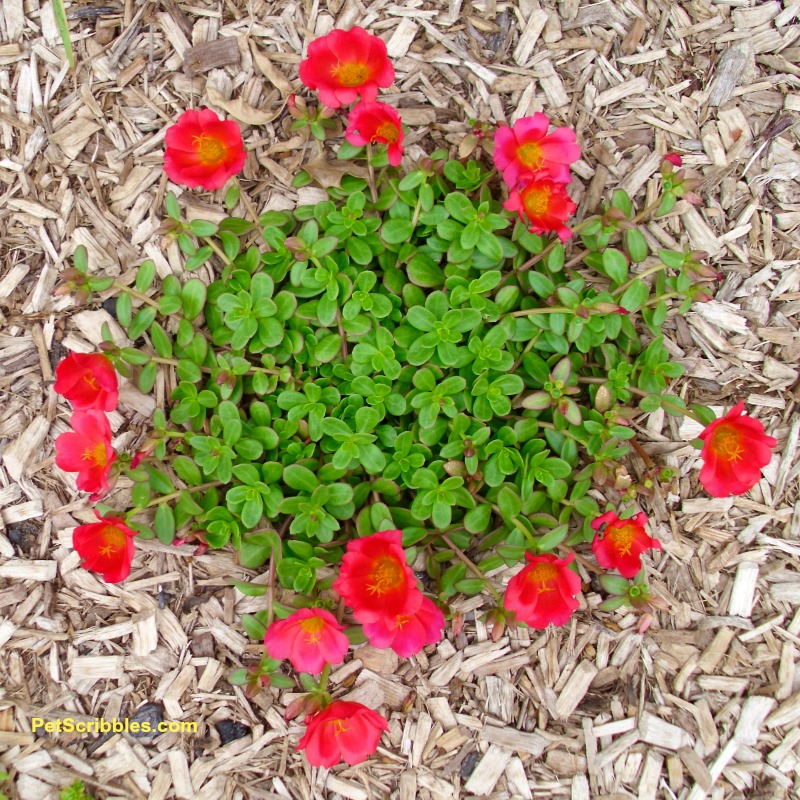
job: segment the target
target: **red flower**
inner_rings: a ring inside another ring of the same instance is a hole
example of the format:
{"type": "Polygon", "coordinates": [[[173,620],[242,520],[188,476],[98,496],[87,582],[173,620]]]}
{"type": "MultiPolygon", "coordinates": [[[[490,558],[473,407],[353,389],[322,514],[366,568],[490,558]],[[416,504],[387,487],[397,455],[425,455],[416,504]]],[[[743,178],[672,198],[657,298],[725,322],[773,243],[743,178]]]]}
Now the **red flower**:
{"type": "Polygon", "coordinates": [[[296,671],[317,674],[321,672],[326,664],[338,664],[343,660],[349,646],[348,638],[341,631],[345,628],[338,624],[335,617],[327,611],[319,608],[302,608],[283,620],[273,622],[267,630],[264,643],[270,657],[278,660],[289,659],[296,671]]]}
{"type": "Polygon", "coordinates": [[[417,588],[414,575],[407,563],[401,544],[403,536],[399,530],[377,532],[373,535],[348,542],[339,577],[333,582],[333,587],[354,610],[360,622],[375,622],[382,618],[409,615],[417,611],[422,603],[423,596],[417,588]]]}
{"type": "Polygon", "coordinates": [[[85,410],[112,411],[116,409],[119,396],[117,374],[110,360],[103,354],[92,354],[72,353],[59,363],[56,369],[55,391],[68,399],[76,410],[85,410]]]}
{"type": "Polygon", "coordinates": [[[68,472],[78,472],[77,487],[80,491],[92,492],[91,500],[97,500],[109,490],[108,477],[111,466],[117,457],[111,445],[111,432],[108,420],[103,412],[92,411],[76,411],[69,422],[74,431],[61,434],[55,442],[56,454],[55,464],[61,469],[68,472]]]}
{"type": "Polygon", "coordinates": [[[308,723],[306,732],[298,743],[298,750],[304,750],[311,766],[330,767],[342,761],[352,766],[366,760],[368,756],[376,751],[382,732],[389,730],[387,720],[380,714],[359,703],[337,700],[313,717],[308,723]]]}
{"type": "Polygon", "coordinates": [[[564,184],[556,182],[548,178],[536,178],[521,189],[513,189],[508,200],[503,206],[508,210],[518,212],[523,223],[529,223],[529,230],[536,234],[555,231],[562,242],[572,237],[572,232],[564,223],[577,207],[567,194],[564,184]]]}
{"type": "Polygon", "coordinates": [[[651,548],[661,550],[662,546],[658,540],[650,537],[644,529],[648,519],[642,511],[630,519],[621,520],[615,512],[610,511],[591,522],[592,529],[598,532],[593,541],[592,548],[599,565],[606,569],[616,569],[624,578],[633,578],[641,568],[641,554],[651,548]],[[602,525],[606,525],[604,531],[599,532],[602,525]]]}
{"type": "Polygon", "coordinates": [[[532,116],[519,119],[512,127],[504,125],[498,128],[495,134],[494,162],[497,169],[502,172],[504,181],[513,188],[535,177],[548,177],[557,182],[569,183],[571,179],[569,165],[580,158],[580,148],[576,141],[575,132],[568,128],[557,128],[548,135],[549,119],[545,114],[538,112],[532,116]]]}
{"type": "Polygon", "coordinates": [[[533,628],[544,629],[551,623],[558,626],[565,623],[580,604],[574,596],[580,591],[580,577],[567,566],[574,560],[574,553],[562,560],[551,554],[534,555],[526,552],[526,558],[530,563],[510,580],[505,595],[504,606],[507,610],[515,612],[518,620],[533,628]]]}
{"type": "Polygon", "coordinates": [[[83,559],[82,566],[88,570],[102,573],[105,581],[109,583],[119,583],[129,576],[135,551],[133,540],[136,533],[127,526],[121,518],[114,517],[104,518],[94,511],[99,522],[77,526],[73,533],[73,547],[83,559]]]}
{"type": "Polygon", "coordinates": [[[771,448],[777,447],[777,440],[765,434],[764,427],[760,421],[749,416],[742,416],[745,403],[739,402],[724,417],[714,420],[704,429],[699,438],[705,442],[700,456],[704,462],[698,479],[710,495],[718,497],[743,494],[753,487],[761,478],[761,469],[769,463],[772,455],[771,448]]]}
{"type": "Polygon", "coordinates": [[[361,146],[371,143],[388,144],[388,156],[390,165],[397,166],[401,163],[403,148],[402,144],[404,135],[400,118],[395,109],[386,104],[378,102],[367,102],[361,101],[350,111],[345,137],[349,143],[355,146],[361,146]]]}
{"type": "Polygon", "coordinates": [[[221,120],[215,112],[205,107],[199,110],[186,110],[178,119],[176,124],[167,129],[165,137],[164,169],[168,177],[175,183],[192,188],[200,187],[206,190],[213,190],[222,187],[229,178],[242,170],[246,157],[239,125],[235,122],[221,120]]]}
{"type": "Polygon", "coordinates": [[[682,158],[678,154],[672,153],[668,153],[662,158],[671,163],[674,167],[679,168],[682,166],[682,158]]]}
{"type": "Polygon", "coordinates": [[[389,617],[382,617],[376,621],[363,624],[363,630],[371,645],[377,648],[391,648],[401,657],[405,658],[420,652],[425,645],[440,642],[445,621],[444,614],[431,600],[423,596],[422,603],[418,610],[412,614],[389,617]]]}
{"type": "Polygon", "coordinates": [[[332,109],[352,103],[360,96],[366,103],[376,100],[378,88],[387,88],[394,82],[395,72],[392,64],[387,55],[386,45],[379,37],[368,34],[362,27],[356,26],[347,31],[335,30],[309,43],[307,59],[300,63],[299,76],[304,85],[313,90],[318,90],[321,102],[332,109]]]}

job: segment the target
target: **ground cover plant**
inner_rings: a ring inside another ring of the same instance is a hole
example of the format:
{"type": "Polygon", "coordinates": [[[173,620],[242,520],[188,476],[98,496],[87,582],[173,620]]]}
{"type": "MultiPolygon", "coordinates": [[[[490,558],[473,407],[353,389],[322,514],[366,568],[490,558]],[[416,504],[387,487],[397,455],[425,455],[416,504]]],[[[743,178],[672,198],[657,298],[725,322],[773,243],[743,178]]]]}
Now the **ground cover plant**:
{"type": "MultiPolygon", "coordinates": [[[[486,616],[497,638],[507,626],[563,624],[579,609],[580,567],[601,573],[608,610],[627,604],[642,612],[642,630],[653,607],[640,557],[660,548],[639,505],[670,474],[643,454],[648,475],[633,484],[619,464],[637,445],[633,421],[658,409],[691,416],[703,425],[700,483],[714,497],[746,492],[758,481],[776,443],[739,403],[723,418],[668,391],[683,369],[671,360],[659,330],[669,313],[710,297],[716,276],[699,251],[652,251],[638,225],[692,196],[693,183],[674,154],[663,158],[661,195],[652,206],[637,210],[624,192],[617,190],[597,213],[573,225],[568,168],[581,154],[573,133],[539,113],[495,130],[477,123],[470,156],[459,160],[442,150],[402,169],[404,131],[396,110],[376,99],[394,76],[381,41],[356,27],[313,42],[299,75],[324,105],[291,102],[296,128],[323,146],[342,177],[319,205],[215,222],[185,220],[176,194],[168,194],[162,234],[175,238],[186,258],[185,275],[156,282],[153,262],[142,263],[133,290],[93,272],[80,248],[61,286],[89,303],[113,290],[117,318],[135,347],[116,344],[108,330],[100,354],[72,354],[58,366],[56,387],[74,406],[71,428],[56,441],[58,467],[78,474],[77,487],[97,501],[98,522],[77,528],[72,539],[86,566],[113,583],[128,576],[137,538],[195,542],[201,551],[233,546],[243,567],[266,570],[266,581],[235,583],[244,594],[265,594],[267,608],[242,622],[250,636],[266,642],[263,660],[230,677],[249,691],[296,686],[280,669],[287,658],[307,693],[286,712],[307,722],[300,745],[315,766],[360,762],[376,749],[387,721],[372,709],[332,698],[326,690],[330,667],[342,661],[350,643],[365,640],[408,657],[440,639],[446,625],[459,626],[449,604],[457,594],[487,593],[495,603],[486,616]],[[115,453],[106,414],[118,403],[117,372],[149,392],[162,368],[174,369],[178,382],[167,409],[156,411],[149,439],[137,453],[115,453]],[[133,481],[129,508],[115,503],[114,481],[121,474],[133,481]],[[342,107],[353,103],[342,139],[335,134],[342,107]],[[190,274],[207,264],[215,270],[210,286],[190,274]],[[504,591],[495,576],[521,564],[504,591]]],[[[241,190],[234,178],[245,156],[237,124],[205,109],[186,111],[166,134],[165,172],[175,184],[209,191],[223,188],[227,211],[237,208],[241,190]]],[[[311,168],[297,176],[298,185],[314,179],[311,168]]]]}

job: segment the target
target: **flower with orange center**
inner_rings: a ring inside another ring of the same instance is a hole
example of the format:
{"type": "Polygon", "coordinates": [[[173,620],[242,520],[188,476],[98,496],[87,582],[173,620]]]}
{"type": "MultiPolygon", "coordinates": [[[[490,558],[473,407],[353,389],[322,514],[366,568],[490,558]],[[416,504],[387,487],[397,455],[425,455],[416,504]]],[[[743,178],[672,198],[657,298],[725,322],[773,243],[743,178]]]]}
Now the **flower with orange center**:
{"type": "Polygon", "coordinates": [[[109,490],[108,476],[112,465],[116,458],[116,454],[111,445],[111,429],[106,415],[101,410],[75,411],[70,421],[73,431],[61,434],[56,440],[56,466],[65,471],[78,473],[76,484],[79,490],[92,493],[91,500],[97,500],[109,490]]]}
{"type": "Polygon", "coordinates": [[[103,518],[95,511],[98,522],[79,526],[73,531],[73,547],[83,560],[82,565],[85,569],[101,573],[107,583],[119,583],[129,576],[135,551],[133,539],[137,534],[125,524],[121,518],[113,517],[103,518]]]}
{"type": "Polygon", "coordinates": [[[246,159],[246,155],[239,126],[236,122],[223,120],[212,110],[204,108],[198,110],[188,110],[181,114],[175,125],[167,129],[165,136],[164,171],[174,183],[192,188],[200,187],[209,191],[222,187],[229,178],[241,171],[246,159]]]}
{"type": "Polygon", "coordinates": [[[577,207],[568,195],[564,184],[545,178],[534,178],[520,190],[514,188],[504,206],[507,210],[518,212],[521,219],[528,227],[530,231],[537,234],[554,231],[562,242],[572,237],[572,232],[564,223],[575,211],[577,207]]]}
{"type": "Polygon", "coordinates": [[[527,565],[509,581],[504,598],[504,609],[515,612],[517,620],[535,629],[544,629],[551,623],[558,626],[565,624],[580,604],[575,596],[580,590],[581,581],[578,575],[568,567],[574,559],[572,552],[567,559],[559,559],[553,554],[534,555],[526,552],[527,565]]]}
{"type": "Polygon", "coordinates": [[[112,411],[116,409],[119,396],[117,374],[111,362],[105,355],[97,353],[90,354],[72,353],[60,362],[56,368],[55,391],[68,399],[76,410],[87,410],[112,411]]]}
{"type": "Polygon", "coordinates": [[[423,596],[422,602],[417,611],[412,614],[392,617],[383,617],[373,622],[363,623],[363,631],[372,646],[378,648],[392,648],[399,657],[406,658],[420,652],[425,645],[440,642],[445,621],[444,614],[429,598],[423,596]]]}
{"type": "Polygon", "coordinates": [[[709,494],[716,497],[725,497],[744,494],[761,479],[761,470],[770,462],[772,455],[771,449],[777,446],[777,440],[765,434],[764,426],[760,421],[749,416],[743,416],[745,405],[740,401],[723,417],[715,420],[705,427],[699,438],[704,442],[701,456],[704,462],[698,479],[709,494]]]}
{"type": "Polygon", "coordinates": [[[380,619],[412,614],[417,611],[422,603],[423,596],[417,587],[413,573],[408,565],[402,546],[402,533],[398,530],[379,532],[373,535],[348,542],[339,577],[333,582],[333,587],[352,608],[359,623],[374,622],[380,619]]]}
{"type": "Polygon", "coordinates": [[[495,145],[493,156],[496,168],[502,173],[504,181],[512,188],[517,188],[523,183],[537,177],[547,177],[557,182],[568,184],[571,179],[569,165],[580,158],[580,148],[576,141],[575,132],[568,128],[557,128],[548,134],[549,120],[545,114],[538,112],[531,116],[518,119],[512,127],[503,125],[496,130],[494,139],[495,145]]]}
{"type": "Polygon", "coordinates": [[[308,720],[306,732],[298,743],[298,750],[304,750],[310,765],[320,767],[331,767],[343,760],[350,765],[361,763],[377,750],[382,733],[389,730],[387,720],[377,712],[359,703],[336,700],[308,720]]]}
{"type": "Polygon", "coordinates": [[[378,102],[367,102],[361,101],[351,110],[345,135],[348,142],[355,146],[361,146],[372,143],[387,144],[389,163],[397,167],[401,162],[403,151],[403,141],[404,135],[400,118],[395,109],[386,104],[378,102]]]}
{"type": "Polygon", "coordinates": [[[592,545],[598,564],[605,569],[616,569],[624,578],[633,578],[641,568],[641,556],[646,550],[653,549],[661,550],[662,546],[658,540],[650,537],[645,528],[647,521],[646,515],[640,512],[630,519],[621,520],[615,512],[609,511],[591,522],[591,528],[597,532],[592,545]]]}
{"type": "Polygon", "coordinates": [[[326,664],[337,664],[342,662],[349,646],[348,638],[342,633],[344,629],[330,612],[319,608],[304,608],[295,612],[285,619],[273,622],[267,630],[264,642],[269,657],[280,660],[288,659],[297,671],[318,674],[322,671],[326,664]]]}
{"type": "Polygon", "coordinates": [[[304,85],[313,90],[318,90],[321,103],[333,109],[352,103],[360,96],[363,101],[372,102],[376,99],[379,88],[388,88],[394,81],[395,73],[391,62],[388,58],[386,45],[379,37],[369,34],[361,27],[355,26],[349,30],[334,30],[310,43],[308,49],[308,57],[299,65],[299,76],[304,85]]]}

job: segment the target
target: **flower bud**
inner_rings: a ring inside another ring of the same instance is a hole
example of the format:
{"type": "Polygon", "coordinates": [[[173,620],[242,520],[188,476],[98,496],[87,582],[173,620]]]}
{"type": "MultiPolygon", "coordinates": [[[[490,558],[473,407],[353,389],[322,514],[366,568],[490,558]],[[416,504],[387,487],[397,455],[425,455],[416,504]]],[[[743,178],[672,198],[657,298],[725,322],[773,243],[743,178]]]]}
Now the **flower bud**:
{"type": "Polygon", "coordinates": [[[668,153],[663,156],[664,160],[668,162],[675,167],[681,167],[683,162],[681,157],[677,154],[673,153],[668,153]]]}

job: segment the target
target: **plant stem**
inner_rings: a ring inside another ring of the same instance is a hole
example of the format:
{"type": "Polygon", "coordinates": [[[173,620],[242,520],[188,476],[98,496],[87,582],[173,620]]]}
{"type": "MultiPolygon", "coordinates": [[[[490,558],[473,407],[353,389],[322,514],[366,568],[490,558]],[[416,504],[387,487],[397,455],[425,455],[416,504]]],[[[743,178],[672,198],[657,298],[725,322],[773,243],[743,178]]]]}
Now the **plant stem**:
{"type": "Polygon", "coordinates": [[[161,504],[177,498],[185,491],[192,493],[203,491],[207,489],[223,485],[222,481],[212,481],[200,485],[179,490],[150,501],[146,507],[140,510],[141,511],[161,504]]]}
{"type": "MultiPolygon", "coordinates": [[[[156,363],[169,365],[177,367],[179,363],[177,359],[169,358],[165,358],[157,356],[151,356],[151,360],[156,363]]],[[[264,367],[260,367],[253,365],[246,374],[254,374],[258,372],[263,372],[272,375],[280,375],[280,371],[276,370],[272,370],[264,367]]],[[[215,372],[217,368],[201,366],[199,368],[201,372],[211,374],[215,372]]]]}
{"type": "Polygon", "coordinates": [[[371,200],[373,203],[377,202],[378,196],[376,187],[376,183],[374,169],[372,162],[372,147],[369,142],[366,146],[368,177],[368,182],[370,190],[371,200]]]}
{"type": "Polygon", "coordinates": [[[485,585],[498,603],[502,604],[503,600],[500,594],[493,585],[480,570],[475,563],[466,556],[452,541],[446,534],[441,534],[440,537],[454,552],[459,559],[464,563],[468,570],[477,577],[485,581],[485,585]]]}
{"type": "Polygon", "coordinates": [[[667,266],[662,262],[659,263],[650,267],[635,275],[612,292],[612,296],[617,296],[621,294],[631,285],[637,280],[639,280],[650,275],[664,270],[667,266]]]}
{"type": "Polygon", "coordinates": [[[111,286],[119,291],[129,294],[132,297],[157,309],[159,308],[159,304],[146,295],[121,283],[115,280],[111,286]]]}
{"type": "Polygon", "coordinates": [[[556,306],[552,307],[548,307],[527,309],[511,312],[512,317],[528,316],[533,315],[555,313],[574,313],[571,309],[561,306],[556,306]]]}
{"type": "Polygon", "coordinates": [[[637,439],[633,438],[628,440],[632,447],[644,462],[648,470],[651,470],[655,468],[656,464],[650,456],[636,440],[637,439]]]}
{"type": "Polygon", "coordinates": [[[326,663],[320,676],[318,683],[319,691],[324,692],[327,690],[327,687],[331,669],[330,663],[326,663]]]}
{"type": "Polygon", "coordinates": [[[202,239],[223,262],[228,266],[234,266],[233,262],[221,249],[213,240],[208,237],[201,237],[202,239]]]}

